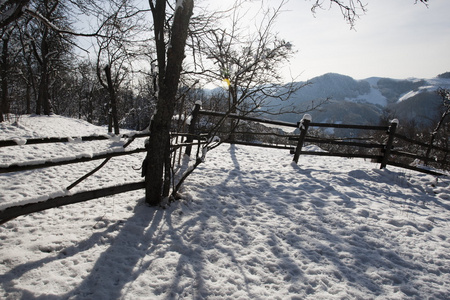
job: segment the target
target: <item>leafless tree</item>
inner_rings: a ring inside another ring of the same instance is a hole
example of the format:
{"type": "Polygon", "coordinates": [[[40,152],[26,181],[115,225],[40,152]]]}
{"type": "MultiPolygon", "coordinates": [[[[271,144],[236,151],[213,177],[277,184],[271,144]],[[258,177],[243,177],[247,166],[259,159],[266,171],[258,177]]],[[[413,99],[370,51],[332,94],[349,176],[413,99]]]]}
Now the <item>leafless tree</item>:
{"type": "MultiPolygon", "coordinates": [[[[224,80],[227,84],[230,98],[229,113],[239,110],[239,104],[244,104],[244,99],[251,99],[256,110],[263,100],[276,95],[280,97],[287,96],[290,92],[283,95],[279,86],[272,85],[263,90],[256,83],[260,78],[262,82],[274,82],[280,79],[276,73],[270,71],[272,66],[278,66],[288,58],[292,52],[292,44],[277,38],[271,31],[274,19],[279,13],[279,8],[270,13],[266,13],[257,36],[253,39],[244,39],[238,25],[243,15],[236,9],[231,28],[226,29],[208,30],[210,18],[203,22],[193,17],[192,22],[196,25],[190,28],[191,32],[200,33],[202,38],[192,38],[193,50],[201,53],[194,53],[193,62],[196,66],[205,62],[196,60],[197,55],[204,55],[214,62],[213,68],[200,68],[200,73],[224,80]],[[273,89],[279,89],[277,94],[273,89]],[[270,59],[273,64],[269,64],[270,59]]],[[[153,118],[146,162],[144,167],[146,171],[146,202],[151,205],[159,205],[163,199],[169,197],[171,181],[170,153],[170,141],[169,130],[176,103],[176,93],[180,77],[189,25],[194,4],[193,0],[177,0],[175,6],[171,6],[172,1],[162,0],[149,0],[153,18],[154,32],[157,55],[158,79],[158,91],[157,111],[153,118]]],[[[360,14],[365,12],[365,7],[361,1],[349,1],[330,0],[330,2],[339,5],[345,18],[351,25],[360,14]]],[[[313,1],[313,11],[323,6],[323,1],[313,1]]],[[[216,145],[211,142],[204,147],[205,152],[216,145]]],[[[202,159],[198,157],[196,164],[201,163],[202,159]]]]}
{"type": "Polygon", "coordinates": [[[111,2],[107,8],[103,7],[99,7],[97,12],[99,25],[102,29],[96,37],[97,44],[95,48],[97,52],[97,75],[100,82],[109,95],[109,132],[112,132],[111,124],[114,124],[114,133],[119,135],[119,120],[117,108],[118,104],[118,90],[120,85],[127,77],[131,76],[134,61],[138,59],[140,55],[140,49],[144,43],[148,43],[144,36],[145,27],[143,18],[138,9],[133,5],[132,1],[121,1],[117,3],[111,2]]]}
{"type": "Polygon", "coordinates": [[[7,26],[21,17],[22,17],[24,8],[29,2],[29,0],[8,0],[0,2],[0,28],[6,27],[7,26]]]}
{"type": "MultiPolygon", "coordinates": [[[[437,90],[437,94],[441,97],[442,101],[442,113],[436,126],[432,132],[430,138],[430,140],[428,144],[429,146],[427,149],[425,156],[427,160],[429,158],[432,147],[435,141],[439,131],[444,124],[445,124],[446,118],[450,113],[450,90],[441,88],[437,90]]],[[[448,141],[448,137],[446,137],[445,140],[448,141]]],[[[426,165],[429,161],[425,161],[426,165]]]]}
{"type": "Polygon", "coordinates": [[[170,184],[170,124],[174,111],[177,98],[176,95],[182,69],[182,65],[185,55],[185,47],[190,19],[193,12],[194,4],[194,0],[178,0],[175,6],[170,6],[167,0],[149,0],[149,3],[153,19],[153,28],[157,58],[158,77],[157,82],[158,89],[157,110],[153,118],[151,125],[151,135],[148,144],[148,151],[146,167],[146,202],[151,205],[158,205],[164,198],[169,196],[170,184]]]}
{"type": "Polygon", "coordinates": [[[2,49],[0,57],[0,68],[1,66],[0,75],[1,92],[0,101],[0,122],[4,121],[3,117],[3,113],[9,113],[9,108],[8,85],[8,72],[10,68],[9,57],[9,44],[12,31],[11,29],[5,28],[2,33],[1,38],[2,36],[2,49]]]}
{"type": "Polygon", "coordinates": [[[276,111],[267,109],[270,105],[270,99],[285,100],[302,86],[295,82],[295,77],[287,85],[282,77],[280,69],[287,64],[294,52],[292,44],[280,38],[274,30],[274,24],[286,1],[282,1],[278,7],[272,8],[261,7],[261,11],[255,15],[247,15],[251,12],[243,12],[238,8],[242,5],[242,1],[237,1],[230,12],[229,26],[222,26],[209,30],[202,35],[202,40],[198,53],[204,55],[196,61],[201,61],[202,75],[207,77],[207,80],[214,81],[222,80],[229,93],[230,102],[229,107],[233,113],[246,113],[260,111],[264,108],[266,113],[276,111]],[[253,30],[242,26],[242,20],[258,17],[262,18],[255,26],[253,30]],[[241,109],[245,102],[245,112],[241,109]],[[205,57],[209,62],[203,63],[205,57]]]}

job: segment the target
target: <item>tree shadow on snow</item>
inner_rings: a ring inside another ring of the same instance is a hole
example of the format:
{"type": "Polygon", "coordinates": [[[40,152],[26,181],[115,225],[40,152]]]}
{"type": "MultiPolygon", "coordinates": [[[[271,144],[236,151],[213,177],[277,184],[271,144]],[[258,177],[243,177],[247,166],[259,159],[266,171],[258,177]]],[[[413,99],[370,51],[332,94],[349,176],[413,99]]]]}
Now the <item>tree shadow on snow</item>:
{"type": "MultiPolygon", "coordinates": [[[[292,164],[291,178],[275,178],[269,173],[252,180],[252,169],[239,164],[239,154],[235,145],[228,149],[233,166],[228,170],[223,170],[224,176],[214,184],[203,186],[206,200],[197,208],[203,210],[202,214],[186,223],[174,239],[187,250],[186,255],[196,259],[180,259],[179,264],[202,262],[191,266],[196,273],[197,291],[201,297],[206,297],[208,290],[202,287],[213,284],[217,279],[203,278],[205,271],[212,263],[219,264],[217,268],[227,274],[230,269],[242,280],[234,285],[233,293],[251,298],[261,296],[260,288],[264,287],[268,296],[279,295],[278,287],[283,286],[288,294],[302,298],[326,291],[331,295],[337,294],[358,297],[383,295],[386,286],[408,286],[416,270],[420,273],[421,267],[404,252],[403,246],[392,240],[385,240],[384,232],[377,227],[373,228],[365,223],[365,219],[371,217],[376,221],[376,217],[366,210],[358,208],[359,203],[363,203],[367,197],[376,199],[378,191],[374,191],[370,181],[380,180],[375,176],[354,172],[343,178],[331,174],[332,183],[314,175],[321,170],[300,168],[292,164]],[[281,181],[298,180],[298,191],[286,190],[281,181]],[[352,190],[352,185],[363,189],[367,195],[352,190]],[[246,248],[258,253],[248,253],[246,248]]],[[[408,296],[419,295],[416,290],[407,288],[402,291],[408,296]]],[[[172,289],[177,290],[181,283],[181,276],[172,282],[172,289]]],[[[236,281],[219,278],[222,286],[236,281]]],[[[173,228],[172,222],[167,214],[167,224],[173,228]]]]}
{"type": "MultiPolygon", "coordinates": [[[[0,276],[6,292],[19,295],[24,299],[56,299],[67,298],[90,299],[118,299],[127,294],[128,286],[154,267],[151,257],[157,251],[162,253],[162,259],[170,252],[176,254],[175,265],[167,266],[166,272],[170,277],[160,288],[158,296],[165,299],[182,298],[204,299],[211,298],[271,298],[276,295],[301,299],[326,294],[354,298],[371,298],[384,295],[386,286],[406,286],[420,275],[421,268],[395,240],[389,240],[373,212],[359,208],[368,199],[379,199],[380,190],[374,190],[371,182],[390,181],[376,172],[353,171],[343,177],[330,172],[328,180],[316,176],[321,170],[310,168],[301,168],[293,164],[285,166],[289,172],[278,179],[278,172],[240,164],[240,148],[230,145],[231,169],[225,170],[218,166],[211,166],[218,175],[209,181],[189,188],[198,190],[201,199],[191,199],[185,204],[176,203],[170,210],[159,210],[138,204],[133,215],[124,221],[118,221],[75,246],[61,250],[59,254],[21,265],[0,276]],[[45,295],[37,297],[15,287],[13,281],[18,280],[27,272],[53,262],[75,256],[96,246],[106,244],[107,248],[99,256],[92,269],[77,287],[63,295],[45,295]]],[[[405,297],[422,296],[415,289],[402,289],[405,297]]],[[[386,190],[386,197],[400,198],[399,191],[386,190]]],[[[148,299],[156,290],[148,287],[148,299]]],[[[200,165],[197,174],[208,167],[200,165]]],[[[260,158],[255,158],[255,165],[260,158]]]]}
{"type": "MultiPolygon", "coordinates": [[[[316,177],[318,170],[293,166],[298,175],[304,176],[305,185],[312,187],[311,192],[298,199],[308,205],[307,211],[314,211],[301,221],[314,238],[309,247],[303,251],[305,256],[313,263],[321,264],[325,261],[333,271],[329,274],[332,280],[328,279],[325,285],[333,281],[346,281],[348,285],[357,285],[362,294],[354,294],[355,298],[362,295],[379,296],[386,292],[386,286],[397,286],[403,292],[405,297],[422,296],[419,291],[411,287],[414,280],[419,280],[423,267],[413,259],[414,255],[395,239],[389,239],[386,234],[383,223],[373,211],[367,211],[367,202],[372,201],[382,202],[389,205],[389,201],[400,206],[405,206],[404,200],[392,200],[405,198],[401,191],[392,188],[395,184],[388,178],[377,176],[378,172],[368,172],[360,170],[350,171],[345,177],[343,173],[329,174],[327,181],[316,177]],[[386,182],[386,189],[381,191],[373,187],[381,182],[386,182]],[[414,274],[420,274],[415,279],[414,274]]],[[[415,191],[410,200],[411,206],[408,213],[419,214],[419,210],[425,208],[419,205],[419,200],[425,202],[432,201],[434,197],[430,197],[416,186],[407,186],[415,191]]],[[[429,231],[429,228],[424,228],[412,222],[397,222],[389,220],[385,223],[397,226],[411,226],[420,231],[429,231]]]]}
{"type": "Polygon", "coordinates": [[[125,220],[120,220],[108,226],[104,231],[94,233],[90,238],[70,247],[61,250],[58,254],[36,261],[23,264],[0,276],[0,280],[6,293],[16,298],[27,299],[118,299],[122,297],[125,285],[139,276],[145,270],[139,267],[140,260],[154,249],[161,234],[158,230],[165,211],[145,206],[141,200],[136,207],[133,215],[125,220]],[[36,296],[27,290],[17,288],[12,281],[19,280],[26,273],[34,269],[38,269],[48,264],[73,257],[100,245],[108,245],[107,249],[103,251],[96,261],[92,269],[76,288],[64,294],[52,295],[43,291],[41,296],[36,296]]]}

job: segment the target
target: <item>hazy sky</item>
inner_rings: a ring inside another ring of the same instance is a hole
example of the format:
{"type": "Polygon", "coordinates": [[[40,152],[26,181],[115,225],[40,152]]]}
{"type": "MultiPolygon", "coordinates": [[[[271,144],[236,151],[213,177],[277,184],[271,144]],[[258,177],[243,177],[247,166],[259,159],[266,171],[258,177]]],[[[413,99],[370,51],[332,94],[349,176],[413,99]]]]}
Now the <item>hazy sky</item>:
{"type": "MultiPolygon", "coordinates": [[[[276,27],[280,37],[292,42],[298,52],[291,61],[290,69],[293,74],[301,74],[299,80],[306,80],[316,76],[331,72],[339,73],[361,79],[374,76],[387,77],[402,79],[411,77],[426,78],[431,78],[450,69],[450,0],[430,0],[428,8],[420,3],[414,5],[414,0],[363,0],[367,5],[367,12],[358,19],[353,31],[344,20],[338,8],[334,5],[329,9],[329,0],[324,1],[325,10],[318,10],[314,16],[310,10],[312,2],[308,0],[290,0],[278,20],[276,27]]],[[[265,0],[273,5],[277,5],[282,0],[265,0]]]]}

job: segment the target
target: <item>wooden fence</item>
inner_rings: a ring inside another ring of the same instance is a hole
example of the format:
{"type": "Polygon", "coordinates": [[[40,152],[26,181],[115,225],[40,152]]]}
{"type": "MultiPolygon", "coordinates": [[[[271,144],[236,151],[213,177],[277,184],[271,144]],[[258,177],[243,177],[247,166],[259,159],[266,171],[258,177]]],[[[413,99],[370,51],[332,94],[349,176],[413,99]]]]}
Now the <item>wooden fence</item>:
{"type": "MultiPolygon", "coordinates": [[[[99,198],[143,188],[145,187],[144,182],[136,182],[121,185],[92,190],[70,195],[52,198],[45,201],[9,207],[0,212],[0,224],[4,223],[19,216],[52,208],[99,198]]],[[[105,154],[95,155],[91,157],[73,158],[64,159],[56,161],[49,160],[35,164],[14,164],[4,167],[0,167],[0,173],[16,172],[79,163],[102,159],[105,159],[99,166],[67,187],[66,190],[70,190],[86,178],[93,174],[106,164],[111,158],[130,154],[145,152],[146,148],[140,148],[129,151],[125,151],[126,147],[137,138],[150,136],[147,134],[138,133],[133,135],[122,135],[122,138],[126,138],[129,140],[123,145],[124,151],[105,154]]],[[[28,139],[25,141],[6,140],[0,141],[0,147],[7,147],[21,145],[27,145],[51,143],[70,142],[74,140],[79,141],[84,141],[107,140],[112,137],[106,136],[90,136],[71,138],[46,138],[28,139]]]]}
{"type": "MultiPolygon", "coordinates": [[[[201,110],[200,105],[196,104],[187,133],[173,133],[172,136],[184,136],[186,140],[171,146],[172,151],[182,153],[182,148],[186,147],[184,153],[190,155],[193,146],[201,147],[208,135],[204,133],[199,125],[201,117],[223,118],[234,119],[239,121],[254,122],[277,127],[299,128],[299,134],[292,134],[259,132],[250,132],[255,136],[272,136],[284,142],[273,143],[261,142],[250,142],[237,139],[223,141],[230,143],[253,146],[275,148],[289,151],[294,155],[293,159],[297,164],[300,155],[312,155],[350,157],[368,158],[380,163],[380,168],[391,165],[439,176],[444,174],[425,168],[421,168],[400,162],[396,159],[403,157],[425,161],[430,160],[425,156],[409,153],[395,148],[396,139],[438,151],[441,151],[444,155],[440,163],[447,164],[448,150],[412,140],[396,133],[398,122],[394,121],[388,126],[373,126],[317,123],[311,122],[311,118],[307,115],[298,123],[293,123],[253,117],[211,111],[201,110]],[[326,139],[309,136],[308,131],[313,127],[355,129],[366,131],[374,131],[384,133],[386,142],[371,142],[352,139],[326,139]],[[338,147],[352,147],[369,149],[369,152],[331,151],[320,152],[303,150],[305,143],[323,145],[334,145],[338,147]]],[[[0,212],[0,224],[4,223],[19,216],[52,208],[81,202],[144,188],[146,183],[142,181],[82,192],[70,195],[52,198],[45,201],[9,207],[0,212]]],[[[100,165],[70,185],[65,189],[69,190],[100,169],[113,157],[133,154],[148,151],[144,148],[138,148],[134,150],[117,152],[73,159],[53,161],[47,161],[37,164],[14,164],[4,167],[0,167],[0,173],[16,172],[104,159],[100,165]]],[[[62,142],[70,142],[74,138],[39,138],[24,141],[26,145],[62,142]]],[[[149,133],[141,133],[121,136],[129,141],[123,145],[124,150],[135,138],[148,137],[149,133]]],[[[107,140],[109,136],[87,136],[74,139],[80,141],[107,140]]],[[[0,142],[0,147],[9,147],[24,143],[20,141],[9,140],[0,142]]],[[[236,134],[249,133],[236,131],[236,134]]]]}
{"type": "MultiPolygon", "coordinates": [[[[290,150],[291,154],[294,154],[293,160],[298,163],[300,155],[335,156],[353,158],[363,158],[370,159],[380,164],[380,168],[382,169],[390,165],[425,173],[440,176],[445,174],[424,167],[419,167],[404,162],[404,158],[425,162],[429,162],[431,159],[423,155],[406,152],[403,148],[409,149],[407,146],[401,148],[396,146],[400,141],[415,145],[433,149],[441,152],[440,159],[434,159],[435,162],[442,166],[448,166],[448,162],[449,150],[410,139],[397,133],[398,120],[394,120],[387,126],[360,125],[344,124],[318,123],[313,123],[309,115],[305,115],[301,121],[297,123],[293,123],[253,117],[241,116],[233,114],[202,110],[199,105],[196,105],[189,130],[192,135],[201,131],[198,125],[202,117],[213,117],[234,119],[244,121],[255,122],[272,126],[295,128],[299,129],[299,134],[289,134],[261,133],[251,132],[252,135],[275,135],[279,138],[286,138],[284,144],[262,143],[247,142],[234,139],[224,141],[230,143],[290,150]],[[375,135],[379,137],[379,141],[375,141],[373,137],[361,138],[348,137],[346,138],[321,138],[307,135],[312,127],[319,128],[326,128],[355,129],[362,132],[367,132],[366,136],[375,135]],[[321,147],[328,148],[332,145],[338,148],[345,148],[345,151],[311,151],[303,150],[306,143],[315,144],[321,147]],[[366,149],[366,151],[361,151],[361,149],[366,149]]],[[[186,153],[190,155],[190,147],[187,147],[186,153]]],[[[235,133],[243,133],[238,131],[235,133]]]]}
{"type": "Polygon", "coordinates": [[[398,120],[393,120],[389,126],[374,126],[339,124],[311,123],[308,119],[302,119],[300,127],[300,137],[292,139],[298,141],[293,160],[297,162],[299,155],[316,155],[329,156],[352,157],[367,158],[380,163],[380,168],[382,169],[389,165],[395,166],[420,172],[438,176],[445,175],[430,168],[415,166],[410,163],[419,161],[426,163],[430,161],[428,157],[414,153],[406,152],[410,145],[416,145],[424,147],[426,149],[430,148],[441,153],[441,159],[435,159],[436,165],[446,167],[449,163],[447,159],[449,150],[410,139],[397,133],[398,120]],[[372,133],[377,132],[381,133],[381,141],[377,142],[370,142],[374,139],[370,137],[360,139],[356,141],[351,138],[337,139],[317,138],[307,136],[307,132],[310,127],[330,128],[356,129],[372,133]],[[320,152],[302,151],[302,147],[305,142],[320,145],[328,145],[349,146],[355,148],[364,148],[369,151],[362,151],[340,152],[332,151],[320,152]]]}
{"type": "MultiPolygon", "coordinates": [[[[69,195],[52,198],[44,201],[9,207],[0,212],[0,225],[19,216],[48,209],[95,199],[112,195],[145,188],[145,181],[137,182],[87,191],[69,195]]],[[[66,165],[103,159],[103,162],[95,168],[65,188],[68,191],[99,170],[113,157],[130,155],[148,151],[144,148],[139,148],[129,151],[124,150],[137,138],[149,137],[151,133],[135,133],[127,135],[121,135],[121,137],[129,140],[123,145],[124,151],[103,154],[99,154],[87,157],[62,159],[56,161],[50,160],[33,164],[14,164],[4,167],[0,167],[0,173],[18,172],[36,169],[66,165]]],[[[110,140],[111,136],[106,135],[104,136],[88,136],[72,138],[41,138],[22,140],[4,140],[0,141],[0,147],[8,147],[22,145],[29,145],[55,143],[65,143],[75,141],[80,142],[102,140],[110,140]]],[[[173,151],[192,144],[184,142],[170,146],[173,151]]],[[[189,136],[189,133],[173,133],[171,137],[178,136],[189,136]]]]}

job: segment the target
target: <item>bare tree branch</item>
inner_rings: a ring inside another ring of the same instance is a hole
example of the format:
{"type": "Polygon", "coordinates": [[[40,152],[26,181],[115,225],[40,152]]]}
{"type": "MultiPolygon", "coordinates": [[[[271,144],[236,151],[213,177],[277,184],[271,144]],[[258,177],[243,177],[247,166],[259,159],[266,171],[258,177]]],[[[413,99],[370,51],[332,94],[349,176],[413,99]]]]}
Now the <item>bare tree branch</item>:
{"type": "Polygon", "coordinates": [[[0,28],[6,27],[6,26],[20,18],[23,14],[23,9],[29,2],[29,0],[7,0],[0,4],[0,28]]]}

